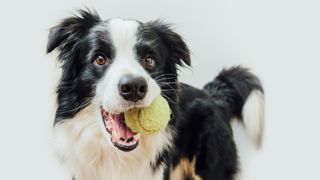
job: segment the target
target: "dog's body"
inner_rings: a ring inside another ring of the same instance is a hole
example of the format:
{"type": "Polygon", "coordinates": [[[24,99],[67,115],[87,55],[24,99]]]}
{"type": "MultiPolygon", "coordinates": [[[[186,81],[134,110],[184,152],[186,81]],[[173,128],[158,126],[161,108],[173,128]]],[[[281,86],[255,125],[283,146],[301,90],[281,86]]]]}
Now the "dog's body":
{"type": "Polygon", "coordinates": [[[74,179],[79,180],[99,180],[156,179],[200,179],[233,180],[238,168],[237,153],[229,121],[235,117],[242,121],[255,141],[260,144],[263,125],[263,91],[258,79],[244,68],[238,67],[223,71],[211,82],[206,85],[203,90],[197,89],[177,81],[177,66],[190,65],[189,50],[180,36],[171,30],[169,26],[158,21],[146,23],[130,20],[114,19],[103,21],[96,14],[86,11],[81,11],[80,15],[63,20],[59,25],[52,28],[49,37],[48,52],[58,49],[58,58],[62,64],[62,76],[57,91],[57,109],[54,128],[57,151],[59,158],[68,168],[74,179]],[[123,122],[123,112],[134,107],[147,107],[159,94],[166,98],[171,110],[171,118],[166,128],[160,132],[152,135],[140,135],[132,132],[123,122]]]}

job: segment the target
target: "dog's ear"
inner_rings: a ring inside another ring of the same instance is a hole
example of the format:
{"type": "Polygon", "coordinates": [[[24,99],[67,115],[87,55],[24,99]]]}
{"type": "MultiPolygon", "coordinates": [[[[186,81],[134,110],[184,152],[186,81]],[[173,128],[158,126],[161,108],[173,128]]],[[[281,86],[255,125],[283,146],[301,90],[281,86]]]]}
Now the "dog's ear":
{"type": "Polygon", "coordinates": [[[175,61],[178,65],[183,66],[182,62],[189,66],[191,65],[190,54],[190,53],[189,49],[184,41],[181,36],[172,30],[172,26],[163,22],[160,20],[155,20],[157,21],[152,21],[147,23],[160,37],[161,39],[166,45],[169,49],[170,53],[172,54],[175,61]]]}
{"type": "Polygon", "coordinates": [[[65,19],[60,23],[58,25],[51,28],[49,34],[47,46],[47,53],[49,53],[56,49],[67,52],[72,50],[73,45],[81,39],[88,31],[92,26],[101,21],[100,17],[99,17],[95,11],[93,12],[87,9],[85,10],[79,10],[77,15],[65,19]]]}

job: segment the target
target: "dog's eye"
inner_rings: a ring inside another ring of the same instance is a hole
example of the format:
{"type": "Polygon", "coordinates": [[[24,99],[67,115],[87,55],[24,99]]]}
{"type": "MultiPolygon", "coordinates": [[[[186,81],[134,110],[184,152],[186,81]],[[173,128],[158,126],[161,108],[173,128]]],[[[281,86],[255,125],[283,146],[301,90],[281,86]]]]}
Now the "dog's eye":
{"type": "Polygon", "coordinates": [[[152,70],[155,68],[156,64],[156,63],[153,57],[149,56],[145,58],[144,61],[144,65],[147,69],[152,70]]]}
{"type": "Polygon", "coordinates": [[[100,55],[98,56],[97,56],[94,62],[95,65],[100,66],[107,65],[108,63],[107,57],[106,59],[104,56],[100,55]]]}

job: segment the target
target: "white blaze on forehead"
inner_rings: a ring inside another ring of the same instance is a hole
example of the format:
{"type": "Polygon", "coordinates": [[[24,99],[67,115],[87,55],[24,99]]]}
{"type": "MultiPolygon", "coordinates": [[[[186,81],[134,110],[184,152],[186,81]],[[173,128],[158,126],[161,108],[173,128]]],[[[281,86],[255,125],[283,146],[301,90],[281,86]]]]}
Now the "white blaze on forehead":
{"type": "Polygon", "coordinates": [[[137,56],[135,49],[135,46],[137,42],[137,34],[139,26],[138,22],[131,20],[117,19],[113,19],[108,22],[108,28],[111,40],[113,45],[115,49],[115,55],[112,66],[109,71],[116,71],[122,75],[127,74],[131,74],[139,76],[148,77],[147,73],[138,61],[137,56]]]}
{"type": "Polygon", "coordinates": [[[133,55],[134,47],[137,41],[136,34],[138,30],[139,24],[138,22],[131,20],[115,19],[113,19],[108,23],[110,35],[113,42],[113,44],[116,50],[116,55],[133,55]]]}

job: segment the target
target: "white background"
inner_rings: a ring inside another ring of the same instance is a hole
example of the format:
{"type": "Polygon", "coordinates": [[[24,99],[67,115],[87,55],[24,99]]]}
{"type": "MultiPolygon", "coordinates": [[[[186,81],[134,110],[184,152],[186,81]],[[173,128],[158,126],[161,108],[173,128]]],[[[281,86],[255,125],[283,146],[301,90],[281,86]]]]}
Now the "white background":
{"type": "Polygon", "coordinates": [[[239,148],[243,171],[242,176],[244,180],[297,180],[320,179],[320,139],[320,120],[319,116],[320,86],[319,62],[320,58],[320,3],[315,0],[267,0],[263,1],[251,0],[174,1],[170,0],[154,1],[145,0],[141,1],[81,1],[77,0],[33,1],[1,1],[0,12],[0,127],[0,180],[30,179],[35,180],[66,180],[64,172],[56,162],[54,158],[50,141],[50,132],[52,125],[52,115],[53,69],[55,62],[52,56],[46,56],[45,50],[48,28],[54,25],[62,18],[70,15],[75,9],[86,6],[97,9],[102,18],[119,17],[138,19],[144,21],[160,18],[175,24],[176,31],[182,35],[192,50],[192,69],[182,69],[181,80],[200,88],[224,67],[241,64],[249,67],[260,76],[265,88],[266,96],[266,129],[263,147],[260,151],[255,151],[250,145],[242,128],[237,126],[234,131],[239,148]]]}

